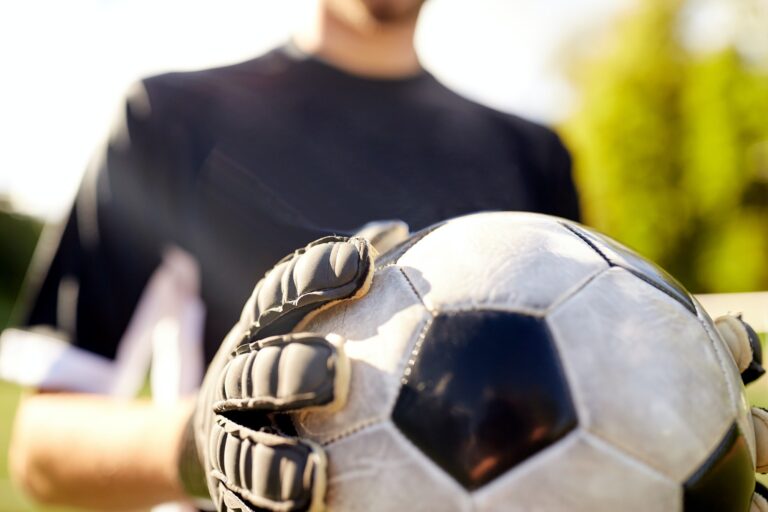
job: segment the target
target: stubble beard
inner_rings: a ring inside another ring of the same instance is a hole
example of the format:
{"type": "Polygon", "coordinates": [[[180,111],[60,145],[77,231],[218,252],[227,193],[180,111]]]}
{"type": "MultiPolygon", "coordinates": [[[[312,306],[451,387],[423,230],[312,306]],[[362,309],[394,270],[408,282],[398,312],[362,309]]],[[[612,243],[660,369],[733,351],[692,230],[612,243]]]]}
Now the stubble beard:
{"type": "Polygon", "coordinates": [[[422,6],[426,0],[419,0],[404,2],[400,2],[389,0],[358,0],[363,4],[371,19],[377,23],[384,25],[407,23],[415,21],[418,17],[422,6]]]}

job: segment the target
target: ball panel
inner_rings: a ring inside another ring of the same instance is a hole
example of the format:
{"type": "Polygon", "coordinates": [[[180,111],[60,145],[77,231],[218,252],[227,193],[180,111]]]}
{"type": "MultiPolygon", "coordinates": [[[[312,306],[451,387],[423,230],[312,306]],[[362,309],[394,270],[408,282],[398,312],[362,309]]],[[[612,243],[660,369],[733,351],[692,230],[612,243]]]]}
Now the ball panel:
{"type": "Polygon", "coordinates": [[[454,482],[428,460],[404,438],[388,421],[363,430],[326,447],[329,462],[330,476],[327,498],[329,509],[350,512],[410,511],[417,512],[469,512],[471,508],[468,495],[454,482]]]}
{"type": "Polygon", "coordinates": [[[547,317],[564,366],[582,425],[586,429],[681,483],[707,456],[734,420],[735,414],[723,373],[711,343],[699,320],[667,295],[622,269],[613,268],[596,279],[547,317]]]}
{"type": "Polygon", "coordinates": [[[508,310],[543,311],[568,291],[608,267],[605,260],[551,217],[532,214],[514,214],[500,212],[479,214],[453,220],[425,237],[402,256],[398,262],[430,310],[460,309],[468,307],[496,305],[508,310]]]}
{"type": "Polygon", "coordinates": [[[755,483],[754,465],[745,439],[735,422],[717,447],[705,462],[684,484],[684,512],[719,512],[724,510],[746,512],[750,509],[755,483]]]}
{"type": "Polygon", "coordinates": [[[409,363],[392,416],[395,426],[414,444],[466,488],[472,490],[481,487],[535,453],[558,441],[576,426],[577,418],[561,368],[548,331],[542,319],[530,316],[494,311],[461,312],[436,315],[423,342],[409,363]]]}
{"type": "Polygon", "coordinates": [[[657,472],[619,452],[605,443],[581,431],[575,431],[559,443],[538,454],[489,485],[473,494],[474,512],[553,512],[557,511],[580,512],[611,511],[634,512],[660,511],[680,512],[682,488],[657,472]]]}
{"type": "Polygon", "coordinates": [[[347,338],[344,347],[351,364],[351,374],[348,400],[346,406],[337,412],[310,411],[294,415],[293,419],[299,433],[320,443],[324,443],[369,424],[388,418],[399,390],[401,377],[408,354],[431,317],[413,292],[398,268],[390,267],[375,273],[369,293],[359,300],[333,307],[320,313],[307,324],[306,330],[322,334],[335,333],[347,338]]]}
{"type": "Polygon", "coordinates": [[[396,264],[399,258],[425,237],[435,230],[442,226],[447,222],[440,222],[413,233],[405,240],[381,255],[376,261],[376,265],[377,269],[390,265],[396,264]]]}
{"type": "Polygon", "coordinates": [[[577,224],[563,221],[564,226],[596,250],[609,261],[612,266],[618,266],[624,268],[641,279],[658,288],[672,297],[692,313],[696,313],[692,298],[682,285],[664,270],[625,246],[594,231],[577,224]]]}

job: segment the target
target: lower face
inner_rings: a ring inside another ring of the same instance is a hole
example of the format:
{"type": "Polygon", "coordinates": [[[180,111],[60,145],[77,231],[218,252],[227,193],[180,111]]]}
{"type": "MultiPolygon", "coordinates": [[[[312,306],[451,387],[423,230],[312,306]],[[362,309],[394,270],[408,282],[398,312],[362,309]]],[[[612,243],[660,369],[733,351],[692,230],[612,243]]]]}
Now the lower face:
{"type": "Polygon", "coordinates": [[[412,19],[418,15],[421,7],[425,0],[357,0],[363,3],[372,17],[381,22],[391,22],[412,19]]]}
{"type": "Polygon", "coordinates": [[[354,12],[365,15],[370,19],[383,24],[396,23],[416,20],[421,7],[427,0],[327,0],[327,5],[346,17],[354,12]]]}

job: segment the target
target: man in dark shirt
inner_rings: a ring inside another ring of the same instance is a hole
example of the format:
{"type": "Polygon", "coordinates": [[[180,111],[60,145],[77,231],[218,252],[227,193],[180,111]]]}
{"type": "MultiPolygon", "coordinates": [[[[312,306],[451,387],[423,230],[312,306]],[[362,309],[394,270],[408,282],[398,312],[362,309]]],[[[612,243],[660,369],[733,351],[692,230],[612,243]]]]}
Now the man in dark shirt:
{"type": "Polygon", "coordinates": [[[93,309],[78,312],[73,343],[111,359],[149,277],[158,266],[164,248],[174,244],[196,257],[202,274],[201,296],[207,307],[206,347],[209,358],[232,323],[255,281],[281,256],[317,237],[332,233],[348,233],[372,219],[403,219],[413,230],[450,217],[481,210],[528,210],[575,218],[578,214],[567,154],[552,132],[516,117],[475,104],[450,91],[423,69],[403,78],[364,78],[343,71],[290,45],[248,62],[221,69],[164,75],[146,79],[129,95],[120,127],[77,202],[42,290],[29,319],[31,325],[56,325],[60,282],[66,275],[80,282],[78,306],[93,309]],[[96,230],[89,244],[82,217],[89,216],[96,230]]]}
{"type": "MultiPolygon", "coordinates": [[[[12,365],[29,383],[46,390],[129,394],[139,376],[124,367],[142,353],[142,344],[166,315],[177,319],[190,356],[190,339],[200,339],[208,362],[237,316],[254,283],[282,256],[312,240],[331,233],[348,234],[373,219],[400,219],[416,230],[443,219],[480,210],[528,210],[578,219],[578,202],[571,178],[569,157],[556,135],[546,128],[468,101],[445,87],[420,66],[413,47],[413,32],[422,0],[322,0],[314,30],[261,57],[235,65],[196,72],[167,74],[142,80],[129,92],[121,115],[104,150],[93,161],[51,259],[49,248],[39,250],[45,270],[38,285],[30,287],[25,327],[4,332],[2,357],[24,353],[29,360],[12,365]]],[[[14,466],[19,479],[39,498],[105,508],[121,498],[93,493],[88,470],[55,471],[58,463],[72,464],[67,446],[87,435],[73,422],[69,432],[66,417],[49,443],[27,441],[46,437],[45,417],[58,409],[98,417],[112,416],[116,425],[140,416],[142,426],[160,422],[157,411],[118,410],[96,398],[42,395],[27,399],[16,430],[14,466]],[[72,491],[90,486],[92,495],[85,498],[72,491]]],[[[179,496],[165,459],[156,463],[165,480],[154,475],[153,487],[128,470],[119,472],[122,502],[140,506],[179,496]],[[144,485],[144,494],[130,493],[133,485],[144,485]]],[[[176,413],[165,411],[164,423],[177,428],[163,439],[172,439],[188,410],[176,413]]],[[[132,446],[136,428],[112,437],[112,445],[132,446]]]]}

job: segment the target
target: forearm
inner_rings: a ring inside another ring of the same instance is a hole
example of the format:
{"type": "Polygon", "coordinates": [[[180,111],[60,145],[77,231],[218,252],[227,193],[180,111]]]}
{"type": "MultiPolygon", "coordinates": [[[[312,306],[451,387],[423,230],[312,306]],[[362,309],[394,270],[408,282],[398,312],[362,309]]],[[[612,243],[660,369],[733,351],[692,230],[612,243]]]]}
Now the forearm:
{"type": "Polygon", "coordinates": [[[147,401],[122,401],[90,395],[62,394],[39,394],[25,398],[18,411],[11,445],[10,464],[13,478],[35,498],[45,502],[109,510],[134,509],[183,498],[183,493],[178,480],[177,465],[179,441],[191,409],[191,404],[160,408],[147,401]]]}

